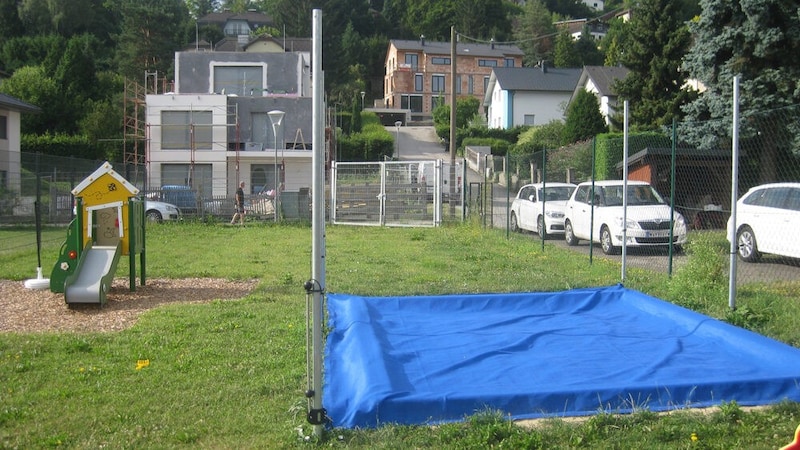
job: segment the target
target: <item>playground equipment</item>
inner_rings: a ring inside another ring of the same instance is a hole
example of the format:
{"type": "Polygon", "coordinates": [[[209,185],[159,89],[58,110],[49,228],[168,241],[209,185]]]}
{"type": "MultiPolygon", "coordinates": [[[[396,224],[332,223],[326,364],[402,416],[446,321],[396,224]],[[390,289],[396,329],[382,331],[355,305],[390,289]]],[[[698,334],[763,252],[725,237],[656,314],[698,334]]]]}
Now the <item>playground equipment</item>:
{"type": "Polygon", "coordinates": [[[135,292],[136,266],[136,254],[140,255],[141,270],[140,283],[145,285],[145,227],[144,202],[136,196],[139,190],[113,170],[109,163],[105,162],[102,166],[71,190],[76,199],[76,216],[68,227],[66,240],[61,248],[59,256],[51,272],[50,287],[52,292],[65,294],[66,304],[87,303],[105,304],[107,294],[111,286],[120,256],[130,255],[130,290],[135,292]]]}

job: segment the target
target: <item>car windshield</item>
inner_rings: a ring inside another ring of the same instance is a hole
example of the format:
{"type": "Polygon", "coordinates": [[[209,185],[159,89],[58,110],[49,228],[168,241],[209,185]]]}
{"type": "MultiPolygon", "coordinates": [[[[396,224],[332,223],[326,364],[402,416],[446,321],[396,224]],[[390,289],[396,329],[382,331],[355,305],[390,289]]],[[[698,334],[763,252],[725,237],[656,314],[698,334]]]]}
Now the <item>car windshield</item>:
{"type": "MultiPolygon", "coordinates": [[[[628,195],[628,205],[656,205],[665,203],[662,197],[650,185],[629,185],[627,189],[628,195]]],[[[617,185],[615,186],[607,186],[603,188],[603,200],[605,205],[610,206],[620,206],[624,203],[622,194],[623,190],[623,185],[617,185]]]]}
{"type": "Polygon", "coordinates": [[[545,195],[545,190],[540,188],[538,191],[538,197],[547,201],[565,201],[569,199],[571,195],[575,188],[569,186],[557,187],[546,187],[546,198],[545,195]]]}

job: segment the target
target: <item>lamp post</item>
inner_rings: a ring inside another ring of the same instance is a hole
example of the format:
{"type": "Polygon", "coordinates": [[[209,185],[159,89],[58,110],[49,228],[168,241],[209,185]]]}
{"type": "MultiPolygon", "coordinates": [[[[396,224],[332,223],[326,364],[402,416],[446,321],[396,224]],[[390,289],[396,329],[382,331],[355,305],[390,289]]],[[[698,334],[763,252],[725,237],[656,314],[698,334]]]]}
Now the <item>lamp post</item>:
{"type": "Polygon", "coordinates": [[[277,110],[267,112],[273,128],[275,154],[274,171],[274,194],[273,192],[274,200],[274,218],[275,222],[278,222],[279,210],[280,203],[278,186],[279,188],[278,161],[278,135],[277,131],[280,127],[285,114],[283,111],[277,110]]]}
{"type": "Polygon", "coordinates": [[[364,103],[365,95],[365,91],[361,91],[360,93],[361,99],[361,109],[363,112],[364,108],[364,103]]]}
{"type": "Polygon", "coordinates": [[[398,161],[400,160],[400,151],[399,134],[400,126],[402,125],[402,121],[399,120],[395,122],[396,132],[396,138],[397,152],[396,156],[398,161]]]}

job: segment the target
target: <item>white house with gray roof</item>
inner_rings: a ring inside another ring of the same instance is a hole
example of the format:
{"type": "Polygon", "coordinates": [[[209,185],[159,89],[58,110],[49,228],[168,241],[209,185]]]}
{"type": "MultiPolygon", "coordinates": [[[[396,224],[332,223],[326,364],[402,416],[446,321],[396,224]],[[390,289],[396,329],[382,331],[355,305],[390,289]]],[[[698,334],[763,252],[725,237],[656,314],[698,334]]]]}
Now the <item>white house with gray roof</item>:
{"type": "Polygon", "coordinates": [[[580,90],[585,90],[595,95],[598,99],[600,111],[607,125],[611,125],[610,118],[616,113],[617,101],[617,95],[613,90],[614,83],[625,78],[629,74],[629,69],[623,67],[589,66],[585,66],[583,70],[570,100],[570,103],[580,90]]]}
{"type": "Polygon", "coordinates": [[[487,113],[487,123],[489,127],[506,129],[524,125],[541,125],[556,120],[563,121],[566,106],[580,77],[581,69],[567,68],[550,68],[544,65],[537,68],[496,68],[492,71],[483,103],[487,113]]]}

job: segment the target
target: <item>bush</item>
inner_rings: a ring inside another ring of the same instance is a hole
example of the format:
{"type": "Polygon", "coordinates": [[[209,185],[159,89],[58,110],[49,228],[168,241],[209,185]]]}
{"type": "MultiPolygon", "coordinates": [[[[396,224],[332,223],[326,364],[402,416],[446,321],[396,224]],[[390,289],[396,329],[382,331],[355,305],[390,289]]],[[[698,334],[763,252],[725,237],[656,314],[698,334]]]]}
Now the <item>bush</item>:
{"type": "Polygon", "coordinates": [[[119,159],[117,154],[109,154],[105,146],[90,142],[86,136],[60,134],[52,135],[48,134],[42,135],[34,135],[26,134],[21,136],[21,152],[26,153],[71,157],[93,160],[114,160],[119,159]]]}
{"type": "Polygon", "coordinates": [[[344,135],[339,138],[339,161],[378,161],[382,160],[386,157],[392,157],[394,150],[394,139],[391,134],[380,124],[380,118],[375,114],[370,112],[362,114],[362,132],[344,135]]]}

